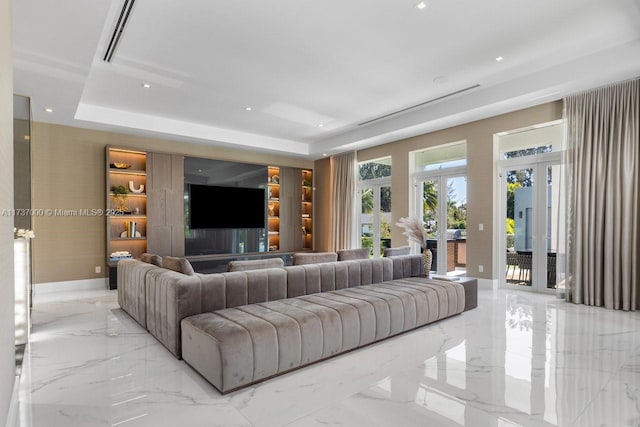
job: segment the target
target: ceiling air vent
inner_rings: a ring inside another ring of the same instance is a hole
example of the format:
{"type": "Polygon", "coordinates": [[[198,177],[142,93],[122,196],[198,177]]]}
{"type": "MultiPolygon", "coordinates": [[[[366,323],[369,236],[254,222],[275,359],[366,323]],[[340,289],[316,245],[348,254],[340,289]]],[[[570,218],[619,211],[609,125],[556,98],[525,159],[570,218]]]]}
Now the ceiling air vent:
{"type": "Polygon", "coordinates": [[[110,62],[117,48],[132,10],[135,2],[135,0],[125,0],[117,22],[112,34],[110,41],[104,56],[103,61],[110,62]]]}
{"type": "Polygon", "coordinates": [[[418,108],[426,105],[449,97],[480,87],[479,83],[441,96],[401,109],[360,123],[358,123],[358,126],[362,126],[399,114],[406,112],[410,110],[418,108]]]}

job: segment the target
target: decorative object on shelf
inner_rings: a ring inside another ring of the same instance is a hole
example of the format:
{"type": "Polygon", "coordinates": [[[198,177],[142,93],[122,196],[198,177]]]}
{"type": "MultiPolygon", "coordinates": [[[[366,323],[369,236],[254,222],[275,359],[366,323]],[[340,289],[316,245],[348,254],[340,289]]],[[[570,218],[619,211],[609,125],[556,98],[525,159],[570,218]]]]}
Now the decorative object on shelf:
{"type": "Polygon", "coordinates": [[[144,184],[141,184],[139,188],[136,189],[135,186],[134,181],[130,180],[129,183],[129,189],[132,193],[139,194],[143,193],[144,189],[144,184]]]}
{"type": "Polygon", "coordinates": [[[311,185],[311,181],[307,180],[308,179],[303,179],[302,181],[302,185],[308,187],[312,186],[311,185]]]}
{"type": "Polygon", "coordinates": [[[278,175],[274,175],[271,177],[271,181],[276,184],[279,184],[279,177],[278,175]]]}
{"type": "MultiPolygon", "coordinates": [[[[128,231],[123,231],[120,235],[121,238],[128,238],[128,231]]],[[[138,231],[135,232],[135,237],[138,238],[142,237],[140,232],[138,231]]]]}
{"type": "Polygon", "coordinates": [[[275,207],[273,203],[269,203],[268,206],[269,217],[270,216],[275,216],[275,207]]]}
{"type": "Polygon", "coordinates": [[[111,187],[111,191],[115,200],[118,204],[117,210],[120,212],[128,212],[128,208],[125,204],[126,199],[130,191],[123,185],[116,185],[111,187]]]}
{"type": "Polygon", "coordinates": [[[421,252],[423,256],[423,276],[428,277],[431,269],[432,261],[432,251],[426,247],[427,232],[423,221],[415,217],[403,217],[395,224],[404,229],[402,234],[406,236],[409,242],[413,242],[419,244],[421,248],[421,252]]]}
{"type": "Polygon", "coordinates": [[[20,229],[14,228],[14,238],[17,239],[19,238],[27,240],[35,238],[35,235],[33,231],[29,229],[20,229]]]}
{"type": "Polygon", "coordinates": [[[110,167],[112,168],[119,169],[127,169],[131,168],[131,166],[130,164],[115,162],[114,163],[110,163],[110,167]]]}
{"type": "Polygon", "coordinates": [[[127,251],[115,251],[117,252],[112,252],[110,255],[109,261],[112,262],[116,262],[123,259],[131,259],[134,257],[127,251]]]}
{"type": "Polygon", "coordinates": [[[127,233],[127,237],[132,238],[136,237],[136,232],[137,225],[136,221],[128,221],[126,224],[127,233]]]}

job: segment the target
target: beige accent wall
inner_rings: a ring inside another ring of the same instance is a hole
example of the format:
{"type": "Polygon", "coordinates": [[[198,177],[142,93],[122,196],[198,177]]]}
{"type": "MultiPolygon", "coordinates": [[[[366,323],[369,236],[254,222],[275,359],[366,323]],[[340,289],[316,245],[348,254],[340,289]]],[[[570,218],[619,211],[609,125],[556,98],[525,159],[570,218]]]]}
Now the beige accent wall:
{"type": "MultiPolygon", "coordinates": [[[[393,225],[400,218],[409,215],[410,179],[409,152],[463,140],[467,140],[467,212],[468,216],[467,229],[467,268],[468,274],[478,278],[497,279],[497,272],[493,270],[497,260],[494,257],[495,248],[493,234],[497,195],[494,188],[495,165],[494,142],[494,134],[501,132],[557,120],[562,117],[562,102],[558,101],[473,122],[466,124],[389,143],[358,152],[358,162],[362,162],[388,156],[392,156],[392,203],[393,225]],[[483,224],[485,231],[478,231],[478,224],[483,224]],[[479,264],[484,266],[484,272],[480,273],[478,269],[479,264]]],[[[330,210],[328,190],[320,195],[316,190],[316,199],[326,199],[327,203],[317,204],[316,217],[326,219],[330,210]]],[[[399,246],[407,244],[400,227],[392,226],[392,245],[399,246]]],[[[323,160],[316,162],[315,171],[317,177],[322,169],[323,160]]],[[[322,230],[325,224],[316,220],[322,230]]]]}
{"type": "MultiPolygon", "coordinates": [[[[15,375],[15,347],[14,312],[13,235],[13,217],[0,214],[0,269],[2,276],[0,283],[0,337],[0,425],[5,425],[8,414],[15,375]]],[[[10,0],[0,0],[0,209],[13,209],[13,72],[12,49],[12,9],[10,0]]]]}
{"type": "MultiPolygon", "coordinates": [[[[34,209],[52,210],[105,209],[105,146],[110,145],[134,148],[147,151],[182,154],[188,156],[237,161],[250,163],[309,168],[313,167],[313,161],[264,153],[237,150],[129,135],[35,122],[32,127],[33,185],[32,205],[34,209]]],[[[106,230],[105,218],[101,216],[94,217],[84,216],[69,217],[45,214],[33,217],[33,226],[37,237],[34,241],[34,283],[43,283],[101,278],[106,276],[106,230]],[[101,266],[101,273],[95,273],[95,266],[101,266]]]]}

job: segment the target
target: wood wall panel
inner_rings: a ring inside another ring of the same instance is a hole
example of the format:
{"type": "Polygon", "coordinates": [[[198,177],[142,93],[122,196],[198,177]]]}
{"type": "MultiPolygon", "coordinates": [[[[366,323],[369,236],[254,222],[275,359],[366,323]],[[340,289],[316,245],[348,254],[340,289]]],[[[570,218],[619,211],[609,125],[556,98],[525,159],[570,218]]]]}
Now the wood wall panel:
{"type": "Polygon", "coordinates": [[[301,210],[301,168],[280,168],[280,251],[296,251],[303,249],[301,210]]]}
{"type": "Polygon", "coordinates": [[[148,197],[148,222],[149,226],[148,239],[148,251],[159,255],[184,256],[184,207],[183,203],[184,185],[184,156],[163,153],[148,153],[147,167],[148,197]]]}

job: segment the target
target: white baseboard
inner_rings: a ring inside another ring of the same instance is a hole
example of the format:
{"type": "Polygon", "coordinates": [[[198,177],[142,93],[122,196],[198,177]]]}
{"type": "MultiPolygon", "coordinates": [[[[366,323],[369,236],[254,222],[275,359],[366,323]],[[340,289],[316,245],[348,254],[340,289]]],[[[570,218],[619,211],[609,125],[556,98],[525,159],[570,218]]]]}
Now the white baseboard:
{"type": "Polygon", "coordinates": [[[15,375],[14,384],[9,405],[5,426],[6,427],[19,427],[19,403],[18,394],[19,390],[20,376],[15,375]]]}
{"type": "Polygon", "coordinates": [[[47,294],[57,292],[65,292],[83,290],[103,290],[108,289],[108,278],[99,278],[95,279],[89,279],[70,281],[39,283],[34,284],[33,291],[35,295],[47,294]]]}

